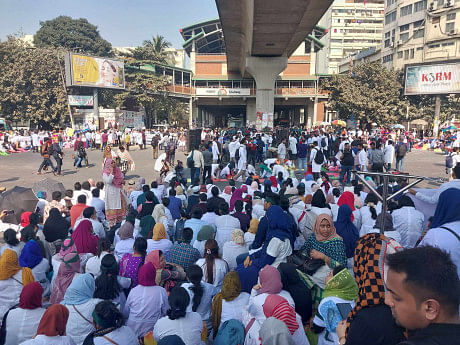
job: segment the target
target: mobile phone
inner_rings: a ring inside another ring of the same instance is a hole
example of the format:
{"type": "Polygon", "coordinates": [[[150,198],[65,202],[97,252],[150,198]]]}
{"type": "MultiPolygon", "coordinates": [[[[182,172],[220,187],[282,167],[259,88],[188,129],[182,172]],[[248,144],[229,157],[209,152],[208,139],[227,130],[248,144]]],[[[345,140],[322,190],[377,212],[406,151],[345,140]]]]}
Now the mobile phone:
{"type": "Polygon", "coordinates": [[[345,320],[348,316],[349,314],[352,310],[351,304],[349,303],[337,303],[336,305],[343,320],[345,320]]]}
{"type": "Polygon", "coordinates": [[[7,210],[6,213],[6,215],[10,215],[14,214],[14,210],[7,210]]]}

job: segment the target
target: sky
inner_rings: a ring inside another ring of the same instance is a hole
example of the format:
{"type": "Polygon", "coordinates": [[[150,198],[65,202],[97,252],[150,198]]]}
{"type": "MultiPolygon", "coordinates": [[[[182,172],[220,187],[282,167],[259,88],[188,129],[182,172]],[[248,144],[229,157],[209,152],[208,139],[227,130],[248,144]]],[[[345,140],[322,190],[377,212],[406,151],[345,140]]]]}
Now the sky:
{"type": "Polygon", "coordinates": [[[157,34],[164,36],[176,48],[181,48],[184,41],[178,29],[203,21],[218,18],[215,0],[99,0],[0,0],[0,40],[5,40],[8,35],[21,33],[26,34],[34,34],[40,27],[39,22],[49,20],[61,15],[71,16],[73,18],[85,18],[91,23],[97,26],[102,37],[116,47],[137,46],[141,45],[144,40],[150,39],[157,34]]]}

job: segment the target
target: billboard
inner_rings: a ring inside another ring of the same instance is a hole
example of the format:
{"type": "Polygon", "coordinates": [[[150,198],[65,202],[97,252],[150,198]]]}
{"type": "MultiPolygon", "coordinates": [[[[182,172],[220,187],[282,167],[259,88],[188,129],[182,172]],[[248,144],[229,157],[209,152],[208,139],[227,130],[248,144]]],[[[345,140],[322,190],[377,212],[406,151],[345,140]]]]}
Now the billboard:
{"type": "Polygon", "coordinates": [[[69,53],[66,58],[66,82],[67,86],[82,86],[104,88],[125,89],[124,69],[124,65],[123,61],[106,58],[96,57],[84,55],[69,53]]]}
{"type": "Polygon", "coordinates": [[[248,88],[197,88],[196,87],[195,92],[197,96],[249,96],[251,90],[248,88]]]}
{"type": "Polygon", "coordinates": [[[454,62],[447,62],[440,64],[410,65],[406,66],[405,73],[405,95],[434,94],[445,94],[460,93],[460,61],[454,62]]]}
{"type": "Polygon", "coordinates": [[[68,100],[70,105],[73,106],[93,106],[93,96],[88,96],[72,95],[68,95],[68,100]]]}

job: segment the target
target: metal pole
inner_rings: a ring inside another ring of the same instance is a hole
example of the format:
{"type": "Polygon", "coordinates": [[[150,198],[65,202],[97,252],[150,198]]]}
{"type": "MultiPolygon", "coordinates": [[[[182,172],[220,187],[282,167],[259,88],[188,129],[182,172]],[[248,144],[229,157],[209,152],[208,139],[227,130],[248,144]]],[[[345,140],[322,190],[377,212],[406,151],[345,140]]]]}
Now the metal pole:
{"type": "Polygon", "coordinates": [[[437,138],[438,137],[439,127],[439,119],[441,102],[440,95],[436,95],[435,100],[435,112],[434,119],[433,136],[437,138]]]}
{"type": "Polygon", "coordinates": [[[385,218],[387,211],[387,204],[388,190],[389,180],[389,176],[383,176],[383,192],[382,199],[383,197],[381,216],[382,216],[382,220],[380,226],[380,233],[383,234],[384,234],[385,222],[385,218]]]}
{"type": "Polygon", "coordinates": [[[93,114],[97,119],[98,122],[99,120],[99,113],[98,96],[98,88],[94,88],[93,91],[93,114]]]}

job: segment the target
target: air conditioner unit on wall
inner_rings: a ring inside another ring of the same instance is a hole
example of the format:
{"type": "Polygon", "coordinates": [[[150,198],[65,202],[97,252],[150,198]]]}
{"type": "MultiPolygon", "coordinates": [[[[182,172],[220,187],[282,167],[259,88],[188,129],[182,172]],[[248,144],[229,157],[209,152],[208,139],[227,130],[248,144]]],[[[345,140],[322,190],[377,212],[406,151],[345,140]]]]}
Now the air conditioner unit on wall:
{"type": "Polygon", "coordinates": [[[403,44],[403,41],[402,40],[398,40],[397,42],[397,46],[399,46],[403,44]]]}

